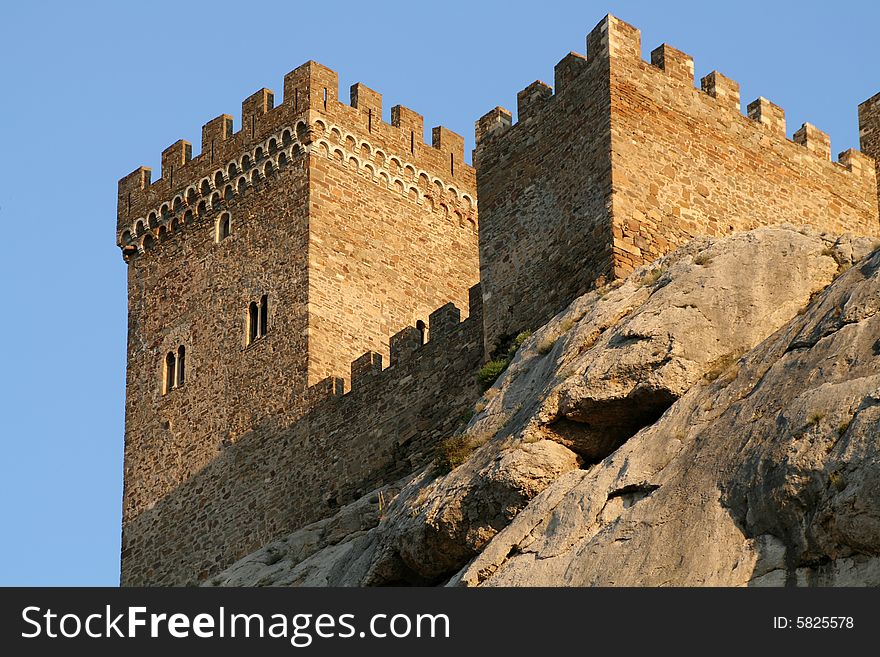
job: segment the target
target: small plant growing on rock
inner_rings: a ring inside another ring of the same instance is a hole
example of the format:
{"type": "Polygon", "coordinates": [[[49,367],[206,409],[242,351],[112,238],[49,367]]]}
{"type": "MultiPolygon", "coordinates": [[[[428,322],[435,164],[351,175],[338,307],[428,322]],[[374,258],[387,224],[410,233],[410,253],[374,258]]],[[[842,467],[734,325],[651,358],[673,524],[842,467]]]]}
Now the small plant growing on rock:
{"type": "Polygon", "coordinates": [[[660,268],[654,268],[648,272],[643,275],[640,281],[641,285],[645,287],[652,286],[659,280],[663,273],[663,270],[660,268]]]}
{"type": "MultiPolygon", "coordinates": [[[[484,431],[474,434],[462,433],[450,437],[440,443],[438,451],[437,466],[442,473],[448,473],[466,461],[473,451],[487,442],[493,437],[494,432],[484,431]]],[[[507,417],[502,415],[502,424],[506,423],[507,417]]]]}
{"type": "Polygon", "coordinates": [[[825,412],[815,411],[810,414],[807,419],[807,425],[810,427],[814,427],[818,426],[821,421],[825,418],[825,412]]]}
{"type": "MultiPolygon", "coordinates": [[[[713,382],[729,369],[737,359],[736,354],[732,353],[727,353],[714,360],[709,364],[709,368],[704,375],[705,381],[713,382]]],[[[736,373],[734,370],[732,378],[729,373],[722,381],[728,383],[735,378],[736,373]]]]}
{"type": "Polygon", "coordinates": [[[532,334],[532,330],[528,330],[521,332],[516,336],[507,350],[507,355],[512,358],[516,353],[522,345],[532,334]]]}
{"type": "Polygon", "coordinates": [[[482,385],[484,389],[490,388],[506,369],[521,346],[531,335],[531,331],[527,330],[519,333],[512,340],[506,349],[501,350],[503,355],[492,359],[482,366],[476,375],[478,382],[482,385]]]}
{"type": "Polygon", "coordinates": [[[847,483],[843,474],[839,471],[835,471],[830,473],[828,477],[829,483],[836,491],[840,492],[847,487],[847,483]]]}
{"type": "Polygon", "coordinates": [[[551,351],[557,340],[557,336],[552,335],[548,333],[540,340],[537,346],[537,350],[540,355],[545,355],[551,351]]]}
{"type": "Polygon", "coordinates": [[[560,337],[566,333],[579,321],[583,318],[584,314],[578,316],[570,315],[564,318],[560,323],[557,332],[553,333],[547,333],[539,342],[537,346],[537,350],[541,355],[545,355],[551,351],[560,337]]]}
{"type": "Polygon", "coordinates": [[[509,362],[507,359],[494,359],[489,361],[478,370],[476,377],[480,384],[485,388],[491,387],[508,366],[509,362]]]}
{"type": "Polygon", "coordinates": [[[469,436],[466,434],[459,434],[446,439],[441,442],[438,451],[438,467],[442,473],[446,473],[450,472],[456,467],[465,462],[470,454],[473,450],[469,443],[469,436]]]}
{"type": "Polygon", "coordinates": [[[705,253],[699,253],[693,260],[694,264],[700,266],[707,266],[712,263],[712,258],[705,253]]]}

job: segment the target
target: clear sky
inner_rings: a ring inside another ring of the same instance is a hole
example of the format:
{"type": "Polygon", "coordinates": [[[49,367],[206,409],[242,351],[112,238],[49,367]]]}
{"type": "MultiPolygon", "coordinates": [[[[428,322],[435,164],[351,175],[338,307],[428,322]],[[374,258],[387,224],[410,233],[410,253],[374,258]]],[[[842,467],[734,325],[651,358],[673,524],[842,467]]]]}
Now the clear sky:
{"type": "Polygon", "coordinates": [[[348,85],[360,81],[384,95],[385,120],[398,102],[424,114],[426,128],[442,124],[464,136],[471,151],[474,120],[497,104],[515,109],[516,92],[537,78],[552,83],[554,64],[571,50],[584,53],[586,33],[609,11],[640,28],[645,54],[664,41],[694,56],[698,78],[715,69],[740,82],[744,103],[763,95],[786,109],[789,135],[806,120],[831,134],[834,153],[858,145],[856,105],[880,90],[880,3],[874,2],[601,2],[330,2],[159,2],[8,2],[0,18],[1,101],[0,106],[0,270],[3,360],[0,383],[0,585],[114,585],[118,583],[121,508],[126,327],[126,267],[114,242],[117,180],[140,165],[151,166],[158,179],[160,151],[181,137],[190,141],[198,153],[201,125],[224,111],[239,119],[241,100],[263,86],[274,89],[279,103],[284,74],[310,58],[339,71],[341,98],[348,98],[348,85]]]}

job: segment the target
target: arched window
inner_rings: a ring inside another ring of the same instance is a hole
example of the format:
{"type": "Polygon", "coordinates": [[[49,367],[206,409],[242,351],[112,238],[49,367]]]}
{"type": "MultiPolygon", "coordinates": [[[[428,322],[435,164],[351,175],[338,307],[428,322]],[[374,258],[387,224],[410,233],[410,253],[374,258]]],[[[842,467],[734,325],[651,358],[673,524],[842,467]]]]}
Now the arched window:
{"type": "Polygon", "coordinates": [[[229,164],[228,171],[228,175],[229,179],[232,179],[237,173],[237,167],[235,162],[229,164]]]}
{"type": "Polygon", "coordinates": [[[262,295],[260,303],[260,337],[266,336],[267,332],[268,303],[268,299],[267,295],[262,295]]]}
{"type": "Polygon", "coordinates": [[[248,345],[258,338],[259,324],[259,310],[256,302],[250,302],[248,309],[248,345]]]}
{"type": "Polygon", "coordinates": [[[277,150],[277,143],[276,139],[272,138],[269,142],[269,148],[268,146],[269,153],[270,155],[274,154],[277,150]]]}
{"type": "Polygon", "coordinates": [[[208,181],[209,180],[203,180],[201,184],[201,193],[203,196],[207,196],[210,192],[210,185],[208,181]]]}
{"type": "Polygon", "coordinates": [[[425,322],[419,319],[416,323],[416,328],[420,333],[420,342],[423,346],[426,342],[427,332],[427,328],[425,322]]]}
{"type": "Polygon", "coordinates": [[[265,156],[262,147],[258,147],[255,152],[255,160],[256,162],[260,162],[265,156]]]}
{"type": "Polygon", "coordinates": [[[186,348],[181,344],[176,351],[170,351],[165,355],[163,368],[162,389],[162,395],[168,394],[171,390],[181,387],[185,384],[186,372],[186,348]]]}
{"type": "Polygon", "coordinates": [[[252,302],[248,305],[247,326],[247,344],[249,345],[258,339],[266,336],[268,331],[268,295],[263,295],[258,302],[252,302]]]}
{"type": "Polygon", "coordinates": [[[218,171],[217,171],[215,175],[214,182],[214,186],[217,190],[218,189],[223,186],[223,176],[222,172],[218,171]]]}
{"type": "Polygon", "coordinates": [[[285,130],[282,135],[282,142],[285,146],[290,144],[292,141],[292,136],[290,130],[285,130]]]}
{"type": "Polygon", "coordinates": [[[176,366],[176,358],[174,352],[168,352],[165,357],[164,370],[164,381],[163,394],[167,394],[175,386],[176,366]]]}
{"type": "Polygon", "coordinates": [[[176,364],[176,387],[184,386],[186,373],[185,368],[185,347],[182,345],[178,348],[176,364]]]}
{"type": "Polygon", "coordinates": [[[229,212],[224,212],[218,219],[216,227],[216,242],[220,242],[228,237],[231,233],[231,216],[229,212]]]}
{"type": "Polygon", "coordinates": [[[250,157],[248,155],[244,155],[242,159],[242,169],[243,171],[247,171],[250,169],[251,165],[250,157]]]}

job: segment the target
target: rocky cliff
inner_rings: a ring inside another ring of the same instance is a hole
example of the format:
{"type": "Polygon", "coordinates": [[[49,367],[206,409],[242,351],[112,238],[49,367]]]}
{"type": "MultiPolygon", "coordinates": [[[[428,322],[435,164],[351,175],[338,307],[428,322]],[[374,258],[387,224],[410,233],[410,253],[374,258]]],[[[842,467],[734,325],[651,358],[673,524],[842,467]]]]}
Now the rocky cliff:
{"type": "Polygon", "coordinates": [[[523,342],[505,371],[476,406],[474,414],[444,445],[438,464],[368,495],[328,519],[310,525],[247,556],[207,583],[214,585],[337,585],[445,584],[467,586],[698,585],[880,585],[880,252],[870,239],[828,236],[782,225],[716,239],[698,239],[628,277],[583,296],[523,342]],[[456,466],[446,473],[440,462],[456,466]]]}

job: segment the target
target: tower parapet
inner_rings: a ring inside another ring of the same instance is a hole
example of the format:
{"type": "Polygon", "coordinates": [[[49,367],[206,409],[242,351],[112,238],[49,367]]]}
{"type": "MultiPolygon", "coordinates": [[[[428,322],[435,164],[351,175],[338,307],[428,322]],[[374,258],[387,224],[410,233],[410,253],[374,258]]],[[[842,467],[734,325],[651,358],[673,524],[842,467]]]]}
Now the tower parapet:
{"type": "Polygon", "coordinates": [[[382,95],[360,83],[352,85],[350,106],[338,101],[338,73],[311,60],[284,76],[284,101],[276,106],[274,93],[265,87],[242,101],[240,130],[233,131],[233,118],[225,113],[203,125],[201,152],[193,158],[192,145],[181,139],[162,151],[160,179],[153,181],[151,168],[140,167],[119,181],[117,216],[117,242],[126,257],[138,254],[197,218],[217,212],[254,185],[263,183],[307,153],[328,157],[342,157],[346,165],[356,165],[376,183],[425,204],[448,217],[461,220],[463,226],[476,226],[475,170],[464,161],[464,138],[442,126],[433,127],[431,144],[424,142],[423,116],[401,105],[393,106],[391,125],[382,120],[382,95]]]}

